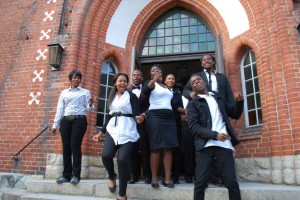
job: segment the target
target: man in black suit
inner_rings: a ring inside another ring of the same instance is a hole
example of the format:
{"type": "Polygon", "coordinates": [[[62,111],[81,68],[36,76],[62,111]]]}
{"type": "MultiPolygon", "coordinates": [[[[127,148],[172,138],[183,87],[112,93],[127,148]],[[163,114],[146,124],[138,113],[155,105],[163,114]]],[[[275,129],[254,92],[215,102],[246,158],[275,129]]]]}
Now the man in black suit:
{"type": "MultiPolygon", "coordinates": [[[[232,91],[229,82],[227,78],[224,74],[220,73],[217,73],[215,69],[214,70],[215,65],[215,61],[214,57],[209,54],[205,54],[201,59],[201,66],[203,67],[203,71],[196,74],[198,75],[202,78],[206,85],[208,91],[213,92],[211,91],[218,92],[224,98],[227,103],[233,106],[235,104],[232,91]]],[[[196,94],[192,89],[190,82],[191,81],[188,81],[183,91],[183,93],[184,97],[190,100],[194,98],[196,94]]],[[[214,170],[214,166],[211,175],[211,183],[217,185],[222,185],[222,182],[218,173],[217,170],[214,170]]]]}
{"type": "MultiPolygon", "coordinates": [[[[146,126],[145,119],[143,123],[139,123],[137,128],[140,135],[140,138],[136,144],[136,146],[133,151],[132,153],[131,162],[131,178],[129,181],[130,184],[133,184],[139,181],[139,177],[141,169],[140,163],[138,158],[140,158],[146,185],[151,183],[150,155],[150,148],[148,135],[146,130],[146,126]]],[[[132,86],[128,88],[128,92],[129,91],[135,94],[136,94],[139,100],[140,108],[140,112],[144,114],[146,116],[145,112],[148,110],[149,104],[149,97],[144,94],[141,89],[142,89],[142,85],[143,77],[141,70],[137,69],[135,69],[132,74],[132,82],[133,82],[132,86]]]]}
{"type": "Polygon", "coordinates": [[[236,97],[234,106],[228,104],[222,96],[215,92],[208,92],[206,85],[202,78],[199,75],[195,74],[189,79],[196,96],[187,104],[188,120],[188,125],[194,137],[196,164],[195,176],[196,175],[194,194],[194,200],[204,200],[205,196],[205,190],[209,180],[210,172],[212,168],[212,163],[214,163],[221,176],[225,186],[228,190],[229,194],[229,199],[234,200],[241,200],[241,196],[238,183],[236,179],[234,159],[234,146],[240,143],[228,118],[239,119],[243,111],[243,96],[239,93],[234,94],[236,97]]]}

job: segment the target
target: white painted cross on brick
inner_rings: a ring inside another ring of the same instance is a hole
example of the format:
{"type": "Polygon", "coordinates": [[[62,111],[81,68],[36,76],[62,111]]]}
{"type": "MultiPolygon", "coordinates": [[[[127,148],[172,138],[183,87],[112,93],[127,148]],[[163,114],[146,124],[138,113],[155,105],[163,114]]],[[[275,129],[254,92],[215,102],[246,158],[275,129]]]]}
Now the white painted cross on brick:
{"type": "Polygon", "coordinates": [[[51,37],[47,34],[51,32],[51,29],[48,29],[46,33],[43,29],[41,32],[43,35],[38,39],[43,40],[45,37],[47,40],[51,37]]]}
{"type": "Polygon", "coordinates": [[[34,82],[38,79],[40,83],[43,79],[43,77],[42,79],[41,74],[45,73],[44,72],[44,70],[41,70],[38,74],[37,70],[34,70],[34,74],[37,75],[31,80],[34,82]]]}
{"type": "Polygon", "coordinates": [[[56,12],[53,10],[52,10],[49,14],[47,10],[45,13],[46,16],[43,20],[44,22],[48,20],[46,19],[49,19],[51,21],[55,18],[51,16],[56,12]]]}
{"type": "Polygon", "coordinates": [[[28,95],[32,97],[32,99],[27,102],[29,103],[27,104],[32,105],[33,102],[37,103],[35,104],[38,105],[40,101],[36,98],[40,96],[41,96],[41,92],[37,92],[37,95],[33,95],[35,94],[32,92],[28,95]]]}
{"type": "Polygon", "coordinates": [[[50,2],[56,3],[58,1],[56,0],[48,0],[47,3],[48,4],[52,3],[50,2]]]}
{"type": "Polygon", "coordinates": [[[46,54],[44,53],[48,52],[48,49],[44,49],[44,50],[43,52],[40,48],[37,52],[39,54],[36,58],[36,60],[40,60],[41,56],[43,59],[44,60],[48,57],[44,55],[46,54]]]}

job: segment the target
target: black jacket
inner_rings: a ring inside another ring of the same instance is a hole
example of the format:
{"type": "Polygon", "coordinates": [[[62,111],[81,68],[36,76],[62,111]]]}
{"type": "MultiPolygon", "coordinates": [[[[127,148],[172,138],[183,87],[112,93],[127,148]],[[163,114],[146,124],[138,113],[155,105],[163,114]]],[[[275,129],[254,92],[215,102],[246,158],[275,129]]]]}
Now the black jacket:
{"type": "MultiPolygon", "coordinates": [[[[231,104],[233,107],[234,103],[234,99],[233,95],[229,82],[227,78],[224,74],[220,73],[215,73],[216,76],[218,88],[218,93],[224,97],[227,103],[231,104]]],[[[191,90],[192,92],[192,88],[189,82],[190,81],[188,81],[183,91],[183,96],[188,99],[191,100],[190,95],[191,90]]],[[[201,72],[196,74],[200,76],[206,84],[208,88],[208,86],[209,84],[207,79],[205,71],[203,71],[201,72]]]]}
{"type": "MultiPolygon", "coordinates": [[[[196,150],[201,150],[209,139],[216,140],[217,136],[217,132],[211,130],[212,126],[212,121],[207,101],[203,98],[196,96],[196,98],[190,101],[187,106],[188,120],[188,125],[191,131],[194,136],[194,141],[196,150]]],[[[226,103],[225,99],[217,93],[213,93],[217,103],[224,120],[226,127],[228,133],[231,138],[231,142],[233,146],[239,144],[239,140],[237,136],[234,132],[233,128],[230,122],[229,117],[233,119],[239,119],[243,111],[243,101],[236,102],[234,106],[229,105],[231,104],[226,103]]]]}

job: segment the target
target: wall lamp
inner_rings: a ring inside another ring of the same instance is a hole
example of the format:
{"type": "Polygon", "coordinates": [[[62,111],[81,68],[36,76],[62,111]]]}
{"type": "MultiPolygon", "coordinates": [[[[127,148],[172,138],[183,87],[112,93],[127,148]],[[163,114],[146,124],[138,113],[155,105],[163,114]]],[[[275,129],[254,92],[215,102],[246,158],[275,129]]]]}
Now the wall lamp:
{"type": "Polygon", "coordinates": [[[52,66],[52,70],[59,70],[61,65],[64,52],[65,49],[58,43],[55,43],[47,45],[49,48],[49,55],[48,53],[49,61],[49,65],[52,66]]]}

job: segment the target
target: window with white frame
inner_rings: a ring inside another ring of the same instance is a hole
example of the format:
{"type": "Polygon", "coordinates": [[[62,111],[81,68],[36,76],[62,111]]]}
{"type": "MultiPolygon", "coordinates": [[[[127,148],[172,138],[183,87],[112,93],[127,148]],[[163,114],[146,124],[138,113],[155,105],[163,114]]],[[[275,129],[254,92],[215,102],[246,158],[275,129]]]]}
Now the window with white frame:
{"type": "Polygon", "coordinates": [[[262,118],[261,105],[259,88],[257,72],[256,64],[256,60],[254,52],[250,50],[245,53],[245,54],[242,60],[241,68],[241,72],[243,89],[244,100],[245,104],[244,103],[245,123],[246,127],[252,127],[263,124],[262,123],[262,118]]]}
{"type": "Polygon", "coordinates": [[[97,128],[101,128],[106,120],[108,115],[108,108],[107,101],[110,92],[113,87],[113,85],[112,81],[113,77],[116,73],[116,69],[113,62],[110,60],[105,60],[102,65],[101,69],[100,82],[100,91],[98,99],[97,121],[96,124],[97,128]]]}

